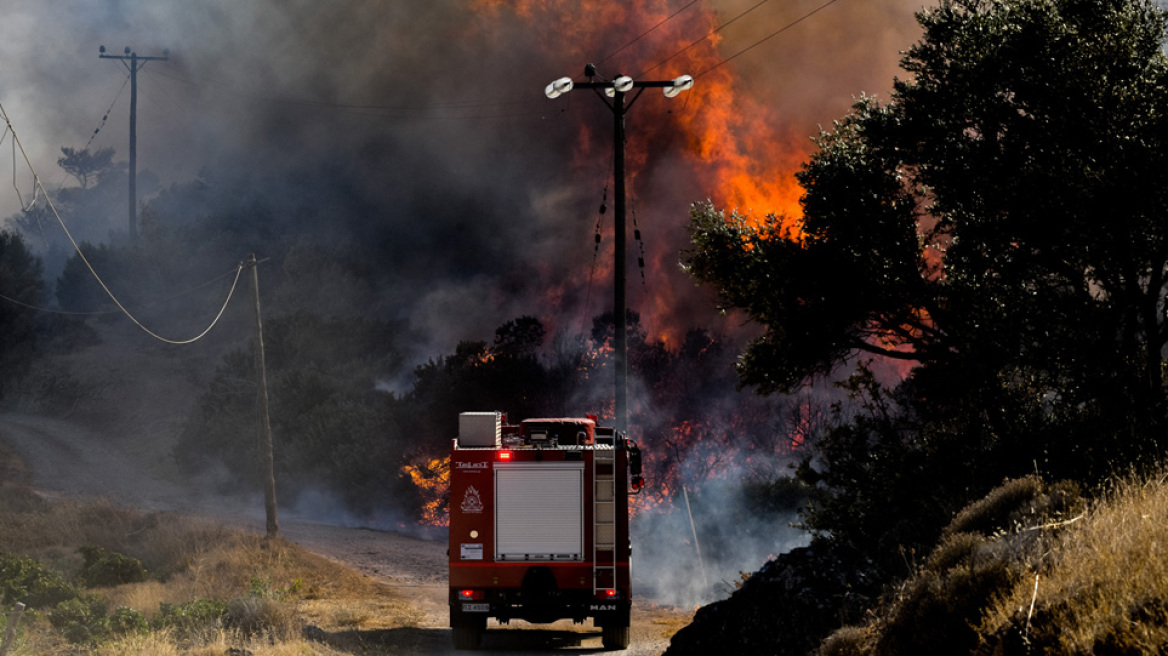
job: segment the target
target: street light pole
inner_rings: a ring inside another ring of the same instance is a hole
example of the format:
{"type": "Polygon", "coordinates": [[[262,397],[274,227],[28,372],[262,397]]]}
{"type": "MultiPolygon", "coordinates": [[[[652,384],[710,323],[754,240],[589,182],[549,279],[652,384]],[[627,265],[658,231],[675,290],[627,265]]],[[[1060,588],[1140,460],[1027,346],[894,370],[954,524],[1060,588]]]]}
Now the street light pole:
{"type": "Polygon", "coordinates": [[[593,88],[614,114],[614,232],[614,309],[615,429],[622,433],[627,431],[627,313],[626,290],[627,265],[626,250],[625,116],[645,88],[661,88],[666,96],[671,98],[693,86],[694,82],[692,76],[684,75],[672,80],[650,81],[635,81],[628,76],[620,75],[610,81],[598,80],[595,66],[589,63],[585,68],[586,82],[575,82],[566,77],[555,80],[544,89],[547,97],[553,99],[576,88],[593,88]],[[634,89],[638,89],[631,99],[626,100],[626,95],[634,89]]]}
{"type": "Polygon", "coordinates": [[[628,108],[625,102],[625,92],[616,91],[614,95],[612,106],[614,117],[614,256],[614,305],[615,393],[615,427],[618,432],[627,433],[627,299],[626,295],[627,261],[625,158],[625,114],[628,108]]]}

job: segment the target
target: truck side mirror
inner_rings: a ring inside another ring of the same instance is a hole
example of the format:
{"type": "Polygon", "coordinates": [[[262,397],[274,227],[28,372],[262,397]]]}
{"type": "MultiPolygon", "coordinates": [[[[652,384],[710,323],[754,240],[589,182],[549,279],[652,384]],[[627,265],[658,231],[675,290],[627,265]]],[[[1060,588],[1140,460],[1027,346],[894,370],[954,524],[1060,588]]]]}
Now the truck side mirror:
{"type": "Polygon", "coordinates": [[[644,486],[645,482],[642,474],[643,470],[642,455],[640,448],[634,443],[630,443],[629,448],[629,466],[631,477],[631,487],[635,492],[639,492],[644,486]]]}

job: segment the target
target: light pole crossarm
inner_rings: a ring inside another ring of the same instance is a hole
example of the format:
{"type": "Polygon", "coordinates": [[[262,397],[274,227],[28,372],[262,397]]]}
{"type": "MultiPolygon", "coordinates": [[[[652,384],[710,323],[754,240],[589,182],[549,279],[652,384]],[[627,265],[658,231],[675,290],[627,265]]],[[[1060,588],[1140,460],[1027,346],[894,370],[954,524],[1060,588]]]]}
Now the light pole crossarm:
{"type": "MultiPolygon", "coordinates": [[[[672,80],[667,80],[663,81],[632,81],[632,88],[654,88],[673,87],[676,83],[672,80]]],[[[582,88],[605,89],[614,88],[614,82],[610,81],[602,82],[573,82],[574,88],[582,88]]]]}

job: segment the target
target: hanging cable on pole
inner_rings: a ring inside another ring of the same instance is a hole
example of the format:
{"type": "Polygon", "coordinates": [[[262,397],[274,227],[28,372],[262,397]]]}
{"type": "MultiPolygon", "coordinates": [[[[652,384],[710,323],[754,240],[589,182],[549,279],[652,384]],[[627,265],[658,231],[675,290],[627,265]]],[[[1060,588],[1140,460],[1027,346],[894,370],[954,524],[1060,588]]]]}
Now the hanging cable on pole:
{"type": "Polygon", "coordinates": [[[174,340],[163,337],[145,326],[124,306],[96,271],[82,251],[57,210],[50,196],[43,186],[21,142],[20,142],[2,103],[0,103],[0,115],[12,136],[15,145],[20,151],[26,165],[33,175],[36,191],[45,197],[47,207],[56,219],[82,262],[99,285],[120,311],[138,327],[152,337],[163,342],[176,345],[190,344],[206,336],[222,317],[233,295],[244,265],[242,263],[237,266],[233,283],[223,304],[209,326],[193,338],[182,340],[174,340]]]}

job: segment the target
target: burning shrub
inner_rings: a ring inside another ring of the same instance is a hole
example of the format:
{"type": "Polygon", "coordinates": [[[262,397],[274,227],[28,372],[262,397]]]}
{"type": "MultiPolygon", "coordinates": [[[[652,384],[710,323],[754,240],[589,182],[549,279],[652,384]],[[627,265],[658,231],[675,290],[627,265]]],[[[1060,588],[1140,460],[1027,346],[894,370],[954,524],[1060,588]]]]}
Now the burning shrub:
{"type": "Polygon", "coordinates": [[[421,500],[421,504],[419,521],[423,524],[433,526],[446,526],[450,523],[447,512],[449,497],[450,457],[433,457],[417,456],[402,468],[402,472],[413,483],[421,500]]]}

